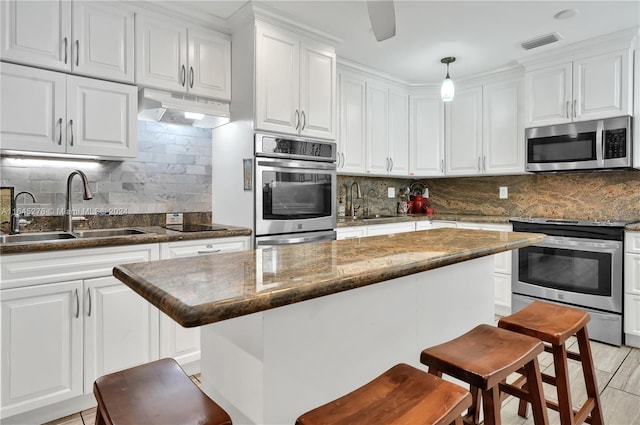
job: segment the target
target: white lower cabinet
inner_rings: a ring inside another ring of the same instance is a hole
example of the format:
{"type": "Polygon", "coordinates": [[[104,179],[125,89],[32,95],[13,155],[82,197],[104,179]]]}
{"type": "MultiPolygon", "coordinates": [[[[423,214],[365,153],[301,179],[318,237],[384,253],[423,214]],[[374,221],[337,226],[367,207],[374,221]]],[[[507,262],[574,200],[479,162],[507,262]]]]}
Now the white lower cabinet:
{"type": "Polygon", "coordinates": [[[355,226],[351,227],[344,227],[336,229],[337,236],[337,240],[349,239],[353,239],[367,236],[366,235],[366,226],[355,226]]]}
{"type": "Polygon", "coordinates": [[[625,232],[625,243],[624,274],[625,278],[624,305],[624,325],[625,341],[626,345],[634,346],[640,348],[640,232],[625,232]]]}
{"type": "MultiPolygon", "coordinates": [[[[199,372],[199,367],[200,353],[200,328],[183,328],[172,319],[163,313],[160,313],[160,358],[172,357],[190,373],[199,372]]],[[[164,243],[160,244],[160,253],[161,259],[181,258],[202,255],[214,255],[217,253],[247,250],[250,246],[250,237],[230,237],[228,238],[221,238],[164,243]]]]}
{"type": "Polygon", "coordinates": [[[411,221],[409,222],[393,223],[373,225],[367,225],[367,236],[386,235],[405,232],[411,232],[415,231],[415,222],[411,221]]]}
{"type": "Polygon", "coordinates": [[[101,375],[158,359],[158,310],[112,276],[112,268],[119,263],[159,260],[159,249],[157,244],[114,247],[8,255],[4,255],[0,266],[1,344],[1,357],[2,389],[0,415],[3,419],[84,395],[91,398],[93,381],[101,375]]]}

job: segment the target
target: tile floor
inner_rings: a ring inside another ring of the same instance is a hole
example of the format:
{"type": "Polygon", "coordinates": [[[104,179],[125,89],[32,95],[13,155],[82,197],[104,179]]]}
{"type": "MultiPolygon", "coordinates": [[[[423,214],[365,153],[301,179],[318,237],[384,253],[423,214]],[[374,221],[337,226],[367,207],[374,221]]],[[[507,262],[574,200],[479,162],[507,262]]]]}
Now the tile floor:
{"type": "MultiPolygon", "coordinates": [[[[601,402],[606,425],[640,425],[640,349],[628,347],[615,347],[592,341],[591,343],[596,371],[596,376],[601,393],[601,402]]],[[[502,412],[502,419],[503,425],[534,425],[532,415],[527,419],[522,418],[517,415],[518,401],[510,397],[504,402],[502,412]]],[[[569,361],[572,384],[572,396],[575,407],[579,407],[586,396],[580,368],[576,362],[569,361]]],[[[93,425],[95,421],[95,408],[88,410],[47,423],[46,425],[93,425]]],[[[550,353],[541,353],[540,358],[540,366],[546,373],[553,374],[552,358],[550,353]]],[[[545,393],[549,399],[556,399],[555,388],[545,384],[545,393]]],[[[559,425],[559,417],[556,412],[549,410],[550,425],[559,425]]],[[[577,344],[574,338],[568,345],[570,350],[577,351],[577,344]]],[[[199,385],[199,374],[191,377],[194,382],[199,385]]]]}

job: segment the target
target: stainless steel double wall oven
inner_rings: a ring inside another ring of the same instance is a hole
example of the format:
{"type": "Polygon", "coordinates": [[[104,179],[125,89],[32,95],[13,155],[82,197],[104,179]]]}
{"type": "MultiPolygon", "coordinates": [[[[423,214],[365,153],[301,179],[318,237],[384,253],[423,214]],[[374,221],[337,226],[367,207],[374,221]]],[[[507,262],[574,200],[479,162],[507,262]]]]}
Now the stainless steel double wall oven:
{"type": "Polygon", "coordinates": [[[514,231],[542,233],[547,235],[545,242],[515,250],[513,257],[512,292],[512,311],[518,311],[534,300],[544,300],[555,303],[577,306],[590,312],[591,320],[588,326],[590,338],[610,344],[619,345],[623,344],[623,292],[624,227],[627,222],[562,220],[554,219],[524,219],[511,219],[514,231]]]}
{"type": "Polygon", "coordinates": [[[336,145],[332,142],[272,135],[257,133],[255,137],[255,204],[256,208],[255,221],[256,248],[329,239],[335,239],[336,215],[336,145]]]}

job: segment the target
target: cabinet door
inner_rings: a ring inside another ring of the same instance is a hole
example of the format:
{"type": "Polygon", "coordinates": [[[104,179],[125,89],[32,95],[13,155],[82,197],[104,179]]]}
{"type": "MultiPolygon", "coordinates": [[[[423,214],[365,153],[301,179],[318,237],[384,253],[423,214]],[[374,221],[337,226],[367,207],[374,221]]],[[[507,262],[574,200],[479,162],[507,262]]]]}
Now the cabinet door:
{"type": "Polygon", "coordinates": [[[225,100],[231,100],[231,47],[229,39],[217,33],[210,31],[190,29],[188,31],[188,61],[189,67],[187,76],[188,92],[195,95],[225,100]]]}
{"type": "Polygon", "coordinates": [[[527,127],[557,124],[571,122],[572,78],[572,63],[559,65],[525,73],[526,111],[527,127]]]}
{"type": "Polygon", "coordinates": [[[58,70],[71,70],[71,64],[71,3],[66,0],[36,1],[7,0],[0,3],[2,22],[0,59],[58,70]]]}
{"type": "Polygon", "coordinates": [[[411,222],[397,223],[384,224],[374,225],[367,226],[367,236],[387,235],[392,234],[406,232],[411,232],[415,231],[415,224],[412,220],[411,222]]]}
{"type": "Polygon", "coordinates": [[[623,50],[612,53],[598,56],[574,62],[573,87],[574,105],[573,109],[574,119],[583,120],[599,119],[631,114],[630,77],[630,50],[623,50]]]}
{"type": "Polygon", "coordinates": [[[410,105],[410,138],[409,153],[410,163],[409,176],[444,176],[444,104],[441,100],[439,93],[432,96],[411,96],[410,105]]]}
{"type": "Polygon", "coordinates": [[[66,145],[66,78],[65,74],[5,63],[0,63],[1,76],[0,81],[1,94],[0,101],[0,133],[2,141],[1,146],[3,150],[22,150],[55,153],[64,153],[66,145]]]}
{"type": "Polygon", "coordinates": [[[74,76],[68,76],[67,83],[67,127],[68,131],[67,144],[67,152],[70,153],[111,157],[135,157],[137,152],[137,87],[127,85],[74,76]]]}
{"type": "Polygon", "coordinates": [[[389,146],[388,150],[390,159],[389,174],[394,175],[409,176],[409,105],[408,96],[404,91],[396,89],[390,89],[389,94],[389,146]]]}
{"type": "Polygon", "coordinates": [[[84,348],[85,356],[84,363],[85,371],[84,384],[86,393],[91,392],[93,381],[99,376],[158,359],[159,312],[155,307],[114,277],[108,277],[85,280],[83,304],[84,325],[84,348]]]}
{"type": "Polygon", "coordinates": [[[640,296],[640,254],[634,254],[626,253],[625,256],[625,292],[628,294],[632,294],[640,296]]]}
{"type": "Polygon", "coordinates": [[[624,305],[625,311],[624,318],[624,333],[640,337],[640,295],[625,294],[624,305]]]}
{"type": "Polygon", "coordinates": [[[480,174],[482,167],[482,87],[467,88],[456,93],[455,102],[449,102],[446,107],[446,126],[447,130],[445,135],[446,153],[446,175],[469,175],[480,174]]]}
{"type": "Polygon", "coordinates": [[[387,174],[389,167],[388,142],[388,133],[389,111],[388,106],[389,92],[387,86],[374,82],[367,82],[366,93],[366,172],[373,174],[387,174]]]}
{"type": "Polygon", "coordinates": [[[73,22],[72,31],[73,39],[71,51],[73,52],[71,59],[74,73],[78,74],[130,83],[134,83],[134,13],[119,4],[115,5],[108,2],[94,2],[78,1],[73,3],[73,22]]]}
{"type": "Polygon", "coordinates": [[[524,173],[524,133],[520,111],[522,110],[522,80],[513,80],[484,85],[483,90],[483,172],[490,174],[503,174],[524,173]]]}
{"type": "Polygon", "coordinates": [[[166,20],[160,20],[136,14],[135,24],[136,38],[136,84],[140,85],[181,92],[186,90],[187,74],[187,32],[185,27],[166,20]]]}
{"type": "Polygon", "coordinates": [[[326,48],[325,46],[306,41],[301,44],[300,54],[301,58],[300,71],[300,111],[301,116],[300,133],[307,136],[320,138],[335,139],[336,122],[336,56],[334,51],[326,48]]]}
{"type": "Polygon", "coordinates": [[[1,337],[2,349],[1,374],[1,403],[0,414],[3,418],[78,396],[83,393],[82,374],[82,317],[80,300],[82,284],[81,280],[68,282],[5,290],[1,290],[1,337]]]}
{"type": "Polygon", "coordinates": [[[365,152],[366,130],[365,110],[366,88],[364,79],[358,77],[352,74],[341,72],[339,76],[339,119],[338,148],[338,172],[351,173],[365,173],[365,152]]]}
{"type": "Polygon", "coordinates": [[[364,237],[366,236],[366,226],[359,226],[357,227],[351,227],[337,228],[336,231],[337,235],[336,236],[337,240],[352,239],[364,237]]]}
{"type": "Polygon", "coordinates": [[[293,34],[283,30],[261,25],[257,27],[256,40],[256,129],[280,132],[291,134],[298,134],[302,121],[301,112],[299,108],[299,100],[300,40],[293,34]]]}

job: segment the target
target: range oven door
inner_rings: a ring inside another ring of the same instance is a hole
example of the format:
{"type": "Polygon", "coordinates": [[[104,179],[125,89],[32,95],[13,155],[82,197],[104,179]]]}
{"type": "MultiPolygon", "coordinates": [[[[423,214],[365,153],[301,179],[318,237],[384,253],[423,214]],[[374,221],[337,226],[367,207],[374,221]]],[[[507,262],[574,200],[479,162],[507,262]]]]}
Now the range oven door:
{"type": "Polygon", "coordinates": [[[320,230],[333,230],[336,226],[336,165],[332,163],[271,158],[256,157],[256,221],[255,232],[257,236],[264,235],[313,231],[320,230]]]}
{"type": "Polygon", "coordinates": [[[553,236],[548,236],[544,243],[521,248],[514,252],[512,292],[514,293],[618,313],[622,313],[623,297],[622,267],[623,255],[623,245],[621,241],[601,240],[553,236]]]}

